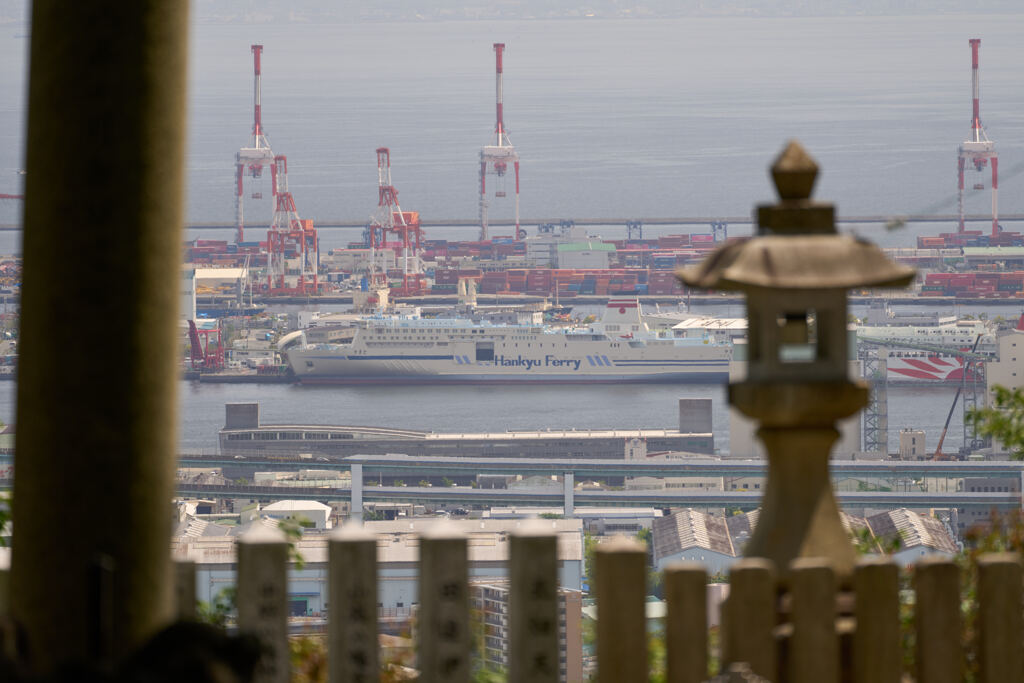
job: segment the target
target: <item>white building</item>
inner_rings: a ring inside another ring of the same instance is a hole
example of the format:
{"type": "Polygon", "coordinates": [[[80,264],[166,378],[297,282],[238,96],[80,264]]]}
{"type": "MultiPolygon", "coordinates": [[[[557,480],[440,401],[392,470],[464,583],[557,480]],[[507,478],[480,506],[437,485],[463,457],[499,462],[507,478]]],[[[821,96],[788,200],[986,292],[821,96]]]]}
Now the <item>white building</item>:
{"type": "Polygon", "coordinates": [[[929,457],[926,448],[926,436],[923,430],[902,429],[900,433],[899,438],[899,451],[900,459],[907,460],[923,460],[929,457]]]}
{"type": "Polygon", "coordinates": [[[584,227],[572,225],[564,225],[560,226],[542,226],[538,235],[526,238],[526,267],[557,267],[558,261],[558,246],[564,244],[588,240],[589,237],[584,227]]]}
{"type": "Polygon", "coordinates": [[[563,269],[608,269],[616,250],[614,245],[597,240],[590,240],[557,245],[557,267],[563,269]]]}
{"type": "Polygon", "coordinates": [[[988,388],[990,392],[996,384],[1012,389],[1024,387],[1024,315],[1022,315],[1015,329],[1001,335],[997,339],[998,353],[998,360],[987,363],[986,370],[988,388]]]}
{"type": "MultiPolygon", "coordinates": [[[[662,509],[650,507],[587,507],[574,508],[573,517],[582,521],[584,530],[595,535],[602,535],[618,533],[633,535],[644,529],[650,529],[654,519],[663,516],[662,509]]],[[[520,519],[543,515],[560,517],[563,513],[563,508],[507,507],[492,507],[488,512],[482,513],[485,519],[520,519]]]]}
{"type": "Polygon", "coordinates": [[[322,530],[331,529],[330,518],[332,507],[316,501],[296,500],[282,500],[263,507],[260,511],[262,515],[281,521],[288,520],[303,522],[305,520],[312,524],[313,529],[322,530]]]}
{"type": "Polygon", "coordinates": [[[181,294],[182,296],[180,308],[180,319],[185,321],[196,319],[196,269],[184,266],[182,273],[181,294]]]}
{"type": "MultiPolygon", "coordinates": [[[[999,385],[1012,390],[1024,388],[1024,314],[1022,314],[1015,328],[998,336],[996,340],[998,351],[998,360],[986,363],[987,402],[991,403],[994,386],[999,385]]],[[[994,453],[1007,453],[1007,448],[1003,444],[993,441],[993,449],[994,453]]]]}
{"type": "MultiPolygon", "coordinates": [[[[385,273],[398,267],[396,253],[391,249],[380,248],[373,250],[368,248],[340,249],[333,249],[326,255],[321,255],[321,264],[323,268],[332,271],[342,271],[352,273],[361,273],[368,272],[373,267],[375,271],[385,273]]],[[[410,272],[420,272],[412,269],[419,266],[419,259],[410,257],[410,272]]]]}

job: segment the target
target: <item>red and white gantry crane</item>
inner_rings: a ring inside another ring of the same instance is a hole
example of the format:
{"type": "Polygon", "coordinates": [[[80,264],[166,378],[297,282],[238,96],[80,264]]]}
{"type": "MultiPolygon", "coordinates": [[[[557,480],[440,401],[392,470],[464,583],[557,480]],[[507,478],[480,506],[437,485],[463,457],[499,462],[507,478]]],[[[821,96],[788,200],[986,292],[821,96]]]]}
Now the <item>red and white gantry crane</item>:
{"type": "MultiPolygon", "coordinates": [[[[998,236],[1000,229],[998,222],[998,158],[994,143],[988,138],[980,120],[979,75],[979,55],[980,39],[969,39],[972,57],[972,99],[973,109],[971,127],[971,138],[963,142],[958,150],[958,232],[963,233],[965,229],[964,192],[965,186],[965,169],[969,165],[979,172],[984,170],[986,166],[991,165],[992,217],[992,236],[998,236]]],[[[984,184],[974,184],[974,189],[984,189],[984,184]]]]}
{"type": "Polygon", "coordinates": [[[376,148],[378,171],[378,208],[371,218],[370,231],[371,265],[368,279],[372,287],[384,286],[386,282],[385,274],[377,272],[376,251],[381,248],[393,247],[396,252],[401,251],[403,283],[396,293],[404,296],[421,294],[424,287],[424,276],[420,270],[419,260],[422,238],[422,232],[418,212],[403,212],[398,202],[398,191],[392,184],[390,166],[390,149],[385,147],[376,148]],[[397,241],[389,245],[387,240],[389,233],[397,237],[397,241]]]}
{"type": "Polygon", "coordinates": [[[271,295],[296,295],[303,296],[318,293],[318,236],[312,220],[301,220],[288,186],[287,158],[279,154],[271,167],[275,198],[275,210],[272,222],[267,234],[267,293],[271,295]]]}
{"type": "Polygon", "coordinates": [[[522,239],[524,235],[520,228],[519,211],[519,193],[520,189],[519,174],[519,157],[507,134],[503,116],[503,61],[504,43],[493,43],[496,59],[496,111],[495,144],[484,146],[480,153],[480,180],[479,184],[480,196],[480,241],[489,240],[488,223],[488,202],[486,188],[486,178],[488,174],[495,176],[495,197],[506,197],[505,180],[509,165],[513,165],[515,186],[515,239],[522,239]]]}
{"type": "MultiPolygon", "coordinates": [[[[273,169],[275,164],[275,156],[271,149],[263,129],[261,114],[261,57],[263,46],[255,43],[251,48],[254,66],[254,122],[249,146],[241,148],[236,154],[236,243],[244,242],[244,230],[243,199],[244,191],[243,182],[246,175],[255,178],[261,178],[264,166],[273,169]]],[[[262,193],[252,192],[252,199],[262,199],[262,193]]],[[[272,184],[272,192],[276,192],[276,186],[272,184]]]]}

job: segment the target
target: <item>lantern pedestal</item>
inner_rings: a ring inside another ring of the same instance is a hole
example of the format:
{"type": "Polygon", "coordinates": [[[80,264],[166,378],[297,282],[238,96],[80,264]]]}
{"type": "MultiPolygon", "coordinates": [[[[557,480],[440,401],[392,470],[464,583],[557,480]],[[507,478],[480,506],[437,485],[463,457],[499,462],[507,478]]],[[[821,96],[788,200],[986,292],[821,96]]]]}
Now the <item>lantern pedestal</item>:
{"type": "Polygon", "coordinates": [[[744,550],[744,555],[772,559],[781,576],[785,577],[791,562],[798,557],[816,557],[829,559],[840,577],[851,576],[856,560],[855,550],[841,520],[829,473],[829,454],[840,433],[835,429],[835,421],[855,414],[867,402],[867,390],[865,386],[847,381],[766,384],[746,382],[730,386],[730,402],[746,415],[761,422],[758,437],[764,442],[768,455],[768,474],[760,515],[750,541],[744,550]]]}

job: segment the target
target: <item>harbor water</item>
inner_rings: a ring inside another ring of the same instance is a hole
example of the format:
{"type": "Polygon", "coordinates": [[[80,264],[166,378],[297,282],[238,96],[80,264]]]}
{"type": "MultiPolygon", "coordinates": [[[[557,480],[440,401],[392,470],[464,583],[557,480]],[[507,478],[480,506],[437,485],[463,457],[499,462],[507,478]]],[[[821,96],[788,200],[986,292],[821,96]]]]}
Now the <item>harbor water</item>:
{"type": "MultiPolygon", "coordinates": [[[[608,428],[678,428],[678,398],[711,398],[716,448],[728,453],[728,417],[724,385],[625,385],[524,387],[520,386],[378,387],[312,387],[276,384],[212,384],[184,381],[179,384],[180,411],[179,416],[180,447],[184,450],[214,452],[217,448],[217,431],[224,426],[224,403],[260,402],[263,423],[319,425],[355,425],[400,427],[439,432],[478,432],[485,431],[608,428]]],[[[898,431],[903,428],[925,429],[929,450],[935,446],[956,390],[955,386],[889,387],[890,452],[898,449],[898,431]]],[[[0,421],[15,422],[15,382],[0,382],[0,421]]],[[[952,418],[944,452],[955,452],[962,442],[962,413],[958,407],[952,418]]]]}

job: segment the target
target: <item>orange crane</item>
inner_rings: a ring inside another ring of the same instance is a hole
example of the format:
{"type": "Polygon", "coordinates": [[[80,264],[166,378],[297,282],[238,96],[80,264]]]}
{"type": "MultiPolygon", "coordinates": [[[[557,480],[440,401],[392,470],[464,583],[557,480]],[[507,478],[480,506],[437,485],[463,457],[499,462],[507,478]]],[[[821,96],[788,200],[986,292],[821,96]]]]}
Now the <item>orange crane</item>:
{"type": "MultiPolygon", "coordinates": [[[[963,385],[957,387],[953,402],[949,411],[934,454],[931,460],[938,461],[951,460],[955,459],[953,455],[949,454],[943,454],[942,448],[954,410],[961,395],[963,385]]],[[[971,353],[975,353],[982,336],[979,333],[971,349],[971,353]]],[[[970,361],[966,361],[964,365],[964,375],[966,378],[970,365],[970,361]]]]}

